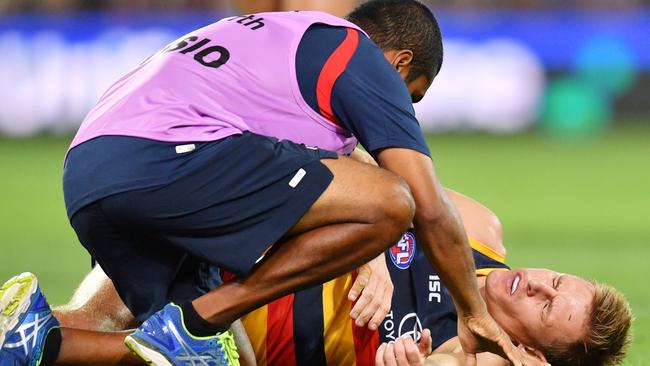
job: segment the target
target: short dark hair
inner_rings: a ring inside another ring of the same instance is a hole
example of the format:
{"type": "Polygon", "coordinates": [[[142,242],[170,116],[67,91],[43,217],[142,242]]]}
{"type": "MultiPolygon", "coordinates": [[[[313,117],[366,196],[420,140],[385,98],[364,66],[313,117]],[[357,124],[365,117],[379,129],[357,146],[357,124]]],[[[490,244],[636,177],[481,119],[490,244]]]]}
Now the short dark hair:
{"type": "Polygon", "coordinates": [[[384,50],[396,50],[407,49],[413,52],[413,66],[407,78],[407,83],[423,75],[427,76],[431,81],[441,68],[443,57],[443,49],[440,29],[434,15],[428,7],[416,0],[371,0],[358,7],[349,14],[346,19],[362,28],[378,46],[384,50]]]}

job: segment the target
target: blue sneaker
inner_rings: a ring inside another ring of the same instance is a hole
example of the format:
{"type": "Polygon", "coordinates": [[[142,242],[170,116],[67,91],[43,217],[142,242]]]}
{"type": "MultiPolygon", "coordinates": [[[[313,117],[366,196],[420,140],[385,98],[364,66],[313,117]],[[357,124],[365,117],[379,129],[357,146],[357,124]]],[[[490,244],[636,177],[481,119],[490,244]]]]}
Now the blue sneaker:
{"type": "Polygon", "coordinates": [[[25,365],[36,366],[40,364],[45,340],[50,331],[60,327],[59,323],[53,315],[44,295],[39,288],[36,276],[30,273],[23,273],[7,281],[0,289],[0,366],[21,366],[25,365]]]}
{"type": "Polygon", "coordinates": [[[214,336],[206,337],[196,337],[190,334],[184,326],[182,310],[179,306],[171,303],[145,321],[136,331],[125,339],[125,344],[135,354],[150,365],[161,366],[185,365],[222,366],[239,366],[239,357],[231,330],[214,336]]]}

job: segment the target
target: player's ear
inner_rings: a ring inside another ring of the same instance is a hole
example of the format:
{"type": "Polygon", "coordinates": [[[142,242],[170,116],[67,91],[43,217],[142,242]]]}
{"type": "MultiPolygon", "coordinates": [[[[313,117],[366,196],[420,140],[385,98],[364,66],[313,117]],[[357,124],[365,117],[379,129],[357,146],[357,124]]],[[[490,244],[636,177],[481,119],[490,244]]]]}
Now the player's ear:
{"type": "Polygon", "coordinates": [[[547,361],[545,357],[541,351],[529,346],[524,346],[526,345],[519,344],[518,348],[523,352],[527,353],[531,356],[536,358],[545,363],[547,363],[547,361]]]}
{"type": "Polygon", "coordinates": [[[405,80],[412,66],[413,58],[413,51],[406,49],[401,50],[392,50],[388,56],[388,60],[391,64],[397,71],[405,80]]]}

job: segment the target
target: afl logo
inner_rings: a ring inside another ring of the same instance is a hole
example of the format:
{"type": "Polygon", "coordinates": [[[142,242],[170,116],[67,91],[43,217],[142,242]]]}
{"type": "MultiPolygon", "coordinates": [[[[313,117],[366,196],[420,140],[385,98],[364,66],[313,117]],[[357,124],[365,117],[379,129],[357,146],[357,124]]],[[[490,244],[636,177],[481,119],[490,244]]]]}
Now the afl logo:
{"type": "Polygon", "coordinates": [[[395,266],[401,269],[407,269],[410,265],[414,257],[415,253],[416,246],[416,242],[414,234],[410,232],[406,232],[402,237],[399,242],[390,248],[390,257],[395,266]]]}

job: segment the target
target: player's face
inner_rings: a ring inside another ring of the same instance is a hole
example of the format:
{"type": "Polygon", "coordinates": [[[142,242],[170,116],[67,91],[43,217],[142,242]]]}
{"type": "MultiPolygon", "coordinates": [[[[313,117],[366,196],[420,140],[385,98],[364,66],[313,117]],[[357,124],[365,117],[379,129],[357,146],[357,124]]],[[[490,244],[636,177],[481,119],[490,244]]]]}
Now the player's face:
{"type": "Polygon", "coordinates": [[[485,289],[485,299],[489,312],[494,318],[511,337],[520,343],[528,346],[535,347],[555,341],[573,342],[579,340],[584,334],[594,293],[594,286],[582,278],[545,269],[519,269],[510,271],[494,271],[487,277],[485,289]]]}

